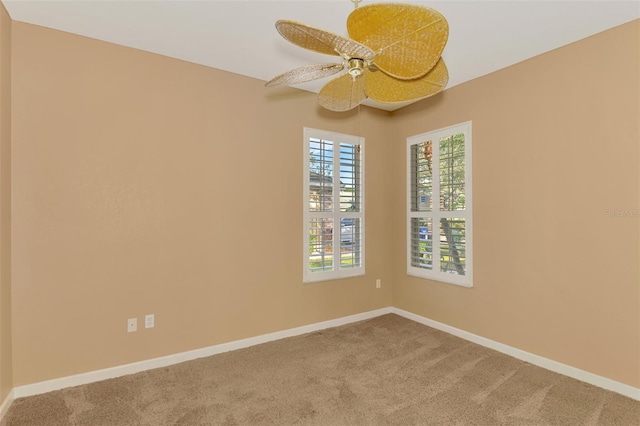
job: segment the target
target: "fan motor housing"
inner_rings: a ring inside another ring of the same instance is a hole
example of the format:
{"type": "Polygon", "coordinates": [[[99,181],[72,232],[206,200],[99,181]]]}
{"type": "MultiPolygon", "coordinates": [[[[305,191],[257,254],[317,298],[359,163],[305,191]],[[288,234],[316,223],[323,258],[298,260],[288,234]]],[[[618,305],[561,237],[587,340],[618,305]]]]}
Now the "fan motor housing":
{"type": "Polygon", "coordinates": [[[365,63],[364,60],[356,58],[351,58],[348,62],[348,73],[354,78],[359,76],[363,74],[364,72],[364,67],[365,63]]]}

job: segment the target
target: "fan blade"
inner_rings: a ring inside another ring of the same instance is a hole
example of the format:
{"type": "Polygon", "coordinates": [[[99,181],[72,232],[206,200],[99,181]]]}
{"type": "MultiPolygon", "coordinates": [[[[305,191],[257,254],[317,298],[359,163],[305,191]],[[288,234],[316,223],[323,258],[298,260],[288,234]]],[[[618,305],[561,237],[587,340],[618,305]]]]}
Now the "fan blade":
{"type": "Polygon", "coordinates": [[[445,17],[437,11],[427,7],[403,4],[389,3],[366,5],[355,10],[348,16],[347,25],[349,36],[355,40],[368,46],[376,52],[375,65],[388,74],[399,79],[414,79],[425,75],[438,62],[448,38],[449,28],[445,17]]]}
{"type": "Polygon", "coordinates": [[[278,31],[284,38],[292,43],[309,50],[329,55],[339,56],[344,53],[350,58],[358,58],[367,60],[371,60],[375,57],[375,53],[368,47],[364,45],[345,37],[293,21],[285,20],[280,20],[276,22],[276,27],[278,31]]]}
{"type": "Polygon", "coordinates": [[[316,64],[299,67],[284,73],[274,78],[265,84],[266,87],[273,87],[283,85],[292,85],[302,83],[326,77],[337,73],[344,69],[344,63],[336,64],[331,63],[327,64],[316,64]]]}
{"type": "Polygon", "coordinates": [[[385,103],[397,103],[413,101],[431,96],[439,92],[445,87],[448,82],[448,71],[444,62],[441,58],[435,66],[425,76],[412,80],[401,80],[388,75],[381,71],[365,71],[366,85],[366,93],[368,97],[375,101],[385,103]]]}
{"type": "Polygon", "coordinates": [[[332,111],[347,111],[354,108],[366,99],[364,75],[354,78],[350,74],[346,73],[345,74],[335,78],[327,83],[319,92],[318,99],[321,106],[332,111]]]}

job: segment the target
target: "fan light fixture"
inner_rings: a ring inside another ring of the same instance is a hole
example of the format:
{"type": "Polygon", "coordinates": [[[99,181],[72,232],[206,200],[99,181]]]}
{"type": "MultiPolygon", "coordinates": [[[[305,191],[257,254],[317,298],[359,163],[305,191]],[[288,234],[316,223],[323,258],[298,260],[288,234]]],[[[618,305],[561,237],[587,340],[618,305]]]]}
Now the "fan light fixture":
{"type": "Polygon", "coordinates": [[[442,14],[431,8],[421,6],[395,3],[372,4],[358,8],[359,0],[352,0],[355,4],[355,9],[347,19],[348,38],[290,20],[280,20],[276,22],[276,28],[283,38],[296,45],[316,52],[344,58],[341,63],[316,64],[299,67],[278,76],[266,83],[267,87],[298,84],[334,75],[347,68],[347,72],[329,81],[318,94],[319,104],[327,109],[335,111],[346,111],[356,107],[368,98],[381,103],[401,103],[429,97],[443,90],[448,81],[448,72],[441,55],[447,42],[449,30],[447,21],[442,14]]]}

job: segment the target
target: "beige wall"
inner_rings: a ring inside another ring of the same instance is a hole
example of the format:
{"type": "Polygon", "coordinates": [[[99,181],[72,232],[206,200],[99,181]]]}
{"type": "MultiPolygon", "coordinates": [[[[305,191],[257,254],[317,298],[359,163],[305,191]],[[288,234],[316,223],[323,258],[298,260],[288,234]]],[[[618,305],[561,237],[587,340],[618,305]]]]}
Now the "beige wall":
{"type": "Polygon", "coordinates": [[[639,219],[636,215],[640,208],[639,133],[640,22],[636,21],[448,90],[440,96],[397,111],[393,116],[394,142],[394,223],[398,224],[392,247],[398,255],[394,276],[393,305],[464,330],[634,386],[640,387],[640,332],[639,219]],[[468,289],[409,277],[406,273],[405,238],[405,137],[469,120],[473,120],[474,258],[474,288],[468,289]],[[606,210],[630,210],[635,216],[608,217],[606,210]]]}
{"type": "Polygon", "coordinates": [[[16,386],[199,348],[389,306],[391,301],[391,285],[375,290],[376,277],[390,284],[392,265],[387,243],[391,238],[388,174],[392,147],[386,137],[389,113],[363,107],[360,118],[354,113],[343,115],[321,111],[313,94],[292,90],[266,90],[263,82],[193,64],[22,23],[13,22],[13,154],[14,190],[13,217],[14,377],[16,386]],[[302,281],[302,127],[306,126],[353,134],[361,132],[366,137],[367,273],[364,277],[305,285],[302,281]],[[156,315],[156,328],[144,331],[140,321],[148,312],[156,315]],[[126,333],[126,319],[138,317],[139,332],[126,333]]]}
{"type": "Polygon", "coordinates": [[[0,4],[0,405],[12,389],[12,377],[11,288],[11,223],[10,219],[11,211],[11,28],[12,24],[4,5],[0,4]]]}

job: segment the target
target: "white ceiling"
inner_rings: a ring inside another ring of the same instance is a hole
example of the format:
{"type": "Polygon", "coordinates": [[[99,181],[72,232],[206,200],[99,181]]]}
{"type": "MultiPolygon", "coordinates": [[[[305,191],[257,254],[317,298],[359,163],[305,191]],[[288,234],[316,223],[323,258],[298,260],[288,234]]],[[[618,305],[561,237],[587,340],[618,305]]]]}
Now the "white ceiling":
{"type": "MultiPolygon", "coordinates": [[[[292,68],[312,63],[332,62],[335,58],[304,50],[282,39],[273,25],[277,19],[290,19],[346,36],[346,18],[355,7],[351,0],[227,1],[205,0],[198,1],[178,0],[101,0],[1,0],[13,20],[35,24],[164,55],[267,81],[292,68]]],[[[450,28],[449,40],[443,55],[450,74],[449,88],[462,83],[640,17],[640,1],[600,1],[484,1],[406,1],[402,3],[420,4],[437,9],[447,18],[450,28]]],[[[302,89],[317,93],[328,78],[297,86],[302,89]]],[[[403,105],[381,105],[367,101],[368,105],[392,111],[403,105]]],[[[361,5],[377,2],[373,0],[363,0],[361,5]]]]}

